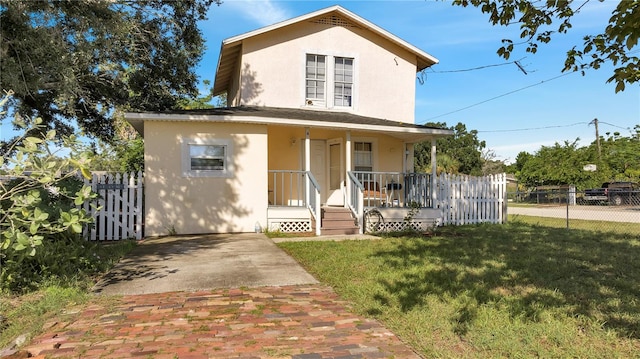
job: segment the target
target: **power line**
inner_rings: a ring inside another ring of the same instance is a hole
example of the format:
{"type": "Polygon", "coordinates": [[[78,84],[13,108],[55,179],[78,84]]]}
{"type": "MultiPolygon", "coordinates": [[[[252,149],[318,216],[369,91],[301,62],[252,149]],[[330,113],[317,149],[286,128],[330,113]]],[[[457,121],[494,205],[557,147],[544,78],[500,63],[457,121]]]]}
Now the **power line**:
{"type": "Polygon", "coordinates": [[[510,132],[520,132],[525,131],[540,130],[545,129],[558,128],[571,127],[579,125],[590,124],[587,122],[579,122],[575,123],[566,125],[557,125],[538,127],[529,128],[515,129],[511,129],[489,130],[479,130],[476,132],[481,133],[487,133],[510,132]]]}
{"type": "MultiPolygon", "coordinates": [[[[477,130],[478,133],[494,133],[515,132],[519,132],[539,130],[558,128],[563,128],[570,127],[587,124],[588,125],[593,123],[593,121],[589,122],[578,122],[570,124],[564,125],[553,125],[540,127],[536,127],[515,129],[509,129],[487,130],[477,130]]],[[[626,130],[630,129],[616,125],[602,121],[597,121],[601,124],[605,124],[614,127],[626,130]]]]}
{"type": "Polygon", "coordinates": [[[452,73],[465,72],[479,70],[487,68],[503,66],[512,64],[516,64],[523,72],[525,71],[521,69],[521,65],[518,63],[522,60],[527,57],[523,57],[523,58],[514,61],[497,64],[485,65],[472,68],[465,69],[451,70],[438,71],[431,68],[430,67],[428,68],[430,73],[452,73]]]}
{"type": "Polygon", "coordinates": [[[571,72],[568,72],[546,80],[543,80],[537,83],[520,88],[485,100],[462,108],[449,112],[433,117],[427,119],[422,122],[423,123],[442,117],[468,109],[491,101],[496,99],[501,98],[514,93],[549,82],[568,75],[577,72],[575,71],[571,72]]]}
{"type": "Polygon", "coordinates": [[[628,126],[627,128],[615,125],[607,122],[601,121],[599,121],[600,124],[604,124],[621,129],[627,130],[631,130],[630,129],[628,126]]]}

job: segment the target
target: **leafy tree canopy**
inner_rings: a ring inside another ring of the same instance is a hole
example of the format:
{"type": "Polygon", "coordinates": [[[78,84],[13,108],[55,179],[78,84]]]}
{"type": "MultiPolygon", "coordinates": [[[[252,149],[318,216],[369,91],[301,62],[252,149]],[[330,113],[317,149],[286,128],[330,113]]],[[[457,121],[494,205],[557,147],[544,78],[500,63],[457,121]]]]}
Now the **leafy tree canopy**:
{"type": "MultiPolygon", "coordinates": [[[[577,45],[567,51],[567,57],[562,71],[581,71],[600,68],[604,63],[611,63],[614,67],[614,73],[606,82],[616,82],[616,92],[623,91],[626,85],[640,81],[640,62],[638,56],[631,56],[636,51],[630,51],[637,45],[640,34],[640,0],[620,0],[613,12],[608,25],[601,33],[583,37],[583,45],[577,45]]],[[[566,33],[571,29],[574,18],[591,0],[538,1],[534,0],[454,0],[452,4],[465,7],[471,5],[480,9],[483,13],[488,14],[490,23],[503,26],[519,25],[521,30],[520,37],[526,46],[526,52],[535,53],[539,44],[549,43],[556,33],[566,33]]],[[[498,49],[497,54],[508,60],[517,43],[510,39],[504,39],[502,47],[498,49]]]]}
{"type": "Polygon", "coordinates": [[[640,181],[640,124],[630,136],[622,136],[618,133],[606,134],[607,138],[601,136],[601,155],[598,154],[597,144],[594,140],[589,146],[578,147],[577,140],[573,142],[566,141],[562,144],[557,143],[553,146],[543,146],[533,154],[525,152],[519,153],[513,166],[519,182],[528,187],[543,185],[553,185],[572,184],[581,190],[593,187],[599,187],[604,181],[640,181]],[[597,170],[593,172],[586,171],[582,168],[588,164],[597,164],[597,170]]]}
{"type": "Polygon", "coordinates": [[[134,1],[119,0],[69,1],[16,1],[0,0],[0,82],[5,90],[14,90],[13,109],[29,118],[42,118],[43,131],[55,129],[58,137],[73,134],[75,122],[85,134],[109,141],[114,135],[113,117],[116,108],[143,111],[160,111],[177,107],[181,98],[197,96],[195,67],[201,57],[204,41],[196,22],[204,19],[209,6],[220,0],[156,0],[134,1]]]}
{"type": "MultiPolygon", "coordinates": [[[[455,126],[447,127],[446,123],[441,123],[427,123],[426,126],[441,128],[448,128],[454,131],[454,136],[449,136],[438,139],[436,144],[437,150],[438,171],[449,173],[459,173],[473,175],[483,175],[483,156],[482,152],[486,145],[485,141],[479,141],[476,130],[468,131],[466,127],[463,123],[459,123],[455,126]]],[[[415,144],[415,167],[416,171],[425,171],[429,172],[430,164],[431,142],[423,142],[415,144]]]]}

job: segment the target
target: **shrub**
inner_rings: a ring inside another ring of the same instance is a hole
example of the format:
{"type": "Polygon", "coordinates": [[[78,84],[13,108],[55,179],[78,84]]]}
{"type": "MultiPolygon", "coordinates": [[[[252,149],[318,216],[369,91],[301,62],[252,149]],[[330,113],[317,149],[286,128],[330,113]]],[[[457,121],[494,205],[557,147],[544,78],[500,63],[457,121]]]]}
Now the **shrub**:
{"type": "MultiPolygon", "coordinates": [[[[87,177],[88,154],[75,137],[67,137],[59,144],[52,146],[56,131],[45,132],[39,119],[32,121],[17,116],[13,124],[24,130],[24,134],[4,149],[0,163],[6,178],[13,179],[6,183],[0,182],[0,290],[23,291],[35,287],[44,279],[61,275],[80,261],[79,269],[92,266],[79,248],[83,248],[80,236],[83,226],[91,222],[91,218],[79,207],[87,200],[96,197],[89,187],[82,185],[76,174],[81,173],[87,177]],[[60,158],[52,148],[68,151],[68,158],[60,158]]],[[[0,109],[7,104],[10,92],[0,102],[0,109]]],[[[0,115],[7,113],[0,111],[0,115]]]]}

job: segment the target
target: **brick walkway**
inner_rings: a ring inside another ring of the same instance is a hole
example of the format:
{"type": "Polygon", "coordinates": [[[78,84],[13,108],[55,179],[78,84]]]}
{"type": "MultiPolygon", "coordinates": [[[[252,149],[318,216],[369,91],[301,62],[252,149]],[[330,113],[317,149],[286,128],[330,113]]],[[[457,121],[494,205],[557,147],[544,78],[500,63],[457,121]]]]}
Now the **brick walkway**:
{"type": "Polygon", "coordinates": [[[340,300],[330,287],[314,285],[188,292],[177,292],[120,297],[107,304],[93,304],[70,310],[54,322],[47,323],[45,334],[35,338],[25,349],[36,358],[235,358],[290,358],[299,359],[332,358],[419,358],[392,333],[376,321],[354,315],[345,302],[340,300]]]}

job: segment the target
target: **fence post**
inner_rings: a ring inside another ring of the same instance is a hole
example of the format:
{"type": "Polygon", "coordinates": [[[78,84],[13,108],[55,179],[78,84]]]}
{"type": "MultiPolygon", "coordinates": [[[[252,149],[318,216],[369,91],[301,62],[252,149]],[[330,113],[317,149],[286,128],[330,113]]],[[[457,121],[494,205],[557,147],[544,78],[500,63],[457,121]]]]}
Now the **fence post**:
{"type": "Polygon", "coordinates": [[[569,190],[567,190],[566,203],[566,228],[569,229],[569,190]]]}

